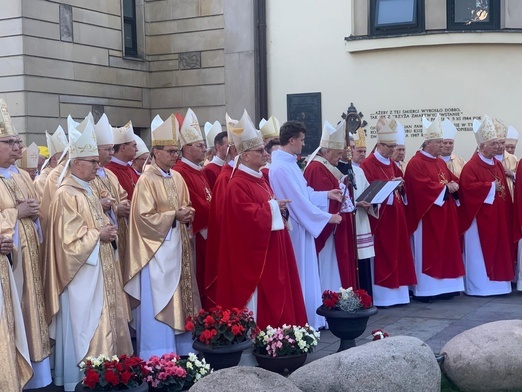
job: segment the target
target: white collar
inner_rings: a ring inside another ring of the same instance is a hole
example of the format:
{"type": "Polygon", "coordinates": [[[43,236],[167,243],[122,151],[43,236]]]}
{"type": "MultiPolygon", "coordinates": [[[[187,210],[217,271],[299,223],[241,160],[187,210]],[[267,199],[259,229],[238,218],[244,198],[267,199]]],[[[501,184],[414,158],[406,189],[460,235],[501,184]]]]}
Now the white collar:
{"type": "Polygon", "coordinates": [[[225,163],[225,161],[217,156],[218,155],[215,155],[212,160],[211,163],[213,163],[219,166],[223,166],[225,163]]]}
{"type": "Polygon", "coordinates": [[[494,165],[494,160],[493,158],[489,158],[489,159],[485,157],[479,152],[478,155],[481,160],[486,163],[490,165],[494,165]]]}
{"type": "Polygon", "coordinates": [[[240,162],[238,169],[244,172],[257,178],[262,178],[262,173],[254,170],[248,167],[241,163],[240,162]]]}
{"type": "Polygon", "coordinates": [[[97,168],[97,176],[101,178],[103,178],[107,177],[107,176],[103,168],[99,168],[98,170],[97,168]]]}
{"type": "Polygon", "coordinates": [[[421,153],[422,154],[426,156],[427,157],[434,159],[436,159],[436,157],[430,154],[423,150],[419,150],[421,153]]]}
{"type": "Polygon", "coordinates": [[[117,158],[113,156],[112,158],[111,156],[111,162],[114,162],[120,165],[124,166],[128,166],[128,162],[127,162],[120,160],[117,158]]]}
{"type": "Polygon", "coordinates": [[[198,165],[195,164],[187,159],[183,157],[182,156],[181,161],[184,163],[188,165],[194,169],[200,171],[202,170],[202,167],[198,165]]]}
{"type": "Polygon", "coordinates": [[[381,155],[381,154],[376,151],[375,150],[374,154],[378,161],[384,164],[389,165],[391,163],[389,158],[386,158],[381,155]]]}
{"type": "Polygon", "coordinates": [[[83,180],[82,180],[74,175],[71,175],[71,176],[82,188],[86,190],[89,196],[92,195],[92,190],[90,187],[90,183],[83,180]]]}
{"type": "Polygon", "coordinates": [[[451,155],[446,156],[442,156],[441,154],[440,158],[444,160],[445,162],[449,162],[451,159],[451,155]]]}
{"type": "Polygon", "coordinates": [[[0,175],[7,179],[12,177],[12,172],[8,169],[10,168],[0,168],[0,175]]]}

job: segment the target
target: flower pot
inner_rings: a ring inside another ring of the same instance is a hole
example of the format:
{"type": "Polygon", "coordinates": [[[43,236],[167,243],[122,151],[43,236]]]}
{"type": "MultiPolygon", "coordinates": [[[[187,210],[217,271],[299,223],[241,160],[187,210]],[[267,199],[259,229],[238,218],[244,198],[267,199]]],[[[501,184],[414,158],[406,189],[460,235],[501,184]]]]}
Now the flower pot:
{"type": "Polygon", "coordinates": [[[230,367],[237,366],[241,358],[242,352],[252,346],[252,341],[248,338],[246,341],[228,346],[221,346],[213,348],[198,341],[194,341],[192,346],[196,350],[202,353],[207,363],[209,363],[211,368],[217,370],[230,367]]]}
{"type": "Polygon", "coordinates": [[[317,314],[325,317],[328,323],[328,327],[335,336],[341,339],[340,346],[338,352],[348,349],[355,346],[355,339],[364,333],[369,317],[376,314],[378,311],[376,307],[372,307],[368,309],[362,309],[355,312],[349,312],[337,310],[330,310],[321,305],[316,311],[317,314]]]}
{"type": "MultiPolygon", "coordinates": [[[[133,388],[127,389],[124,391],[131,392],[147,392],[149,391],[149,387],[147,383],[143,382],[142,384],[138,386],[133,388]]],[[[81,382],[76,385],[74,392],[86,392],[93,391],[93,389],[88,388],[81,383],[83,382],[81,382]]],[[[115,392],[119,389],[114,389],[115,392]]]]}
{"type": "Polygon", "coordinates": [[[300,367],[305,363],[307,357],[307,353],[275,357],[270,356],[256,353],[253,353],[260,367],[266,370],[281,374],[286,375],[294,371],[300,367]]]}

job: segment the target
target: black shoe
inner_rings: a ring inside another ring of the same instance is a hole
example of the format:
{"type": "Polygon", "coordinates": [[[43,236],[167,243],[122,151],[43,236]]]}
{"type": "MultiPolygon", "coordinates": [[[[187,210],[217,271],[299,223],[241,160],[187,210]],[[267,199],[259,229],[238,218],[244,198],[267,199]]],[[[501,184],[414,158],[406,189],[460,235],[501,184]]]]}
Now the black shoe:
{"type": "Polygon", "coordinates": [[[438,296],[437,294],[436,299],[443,300],[451,300],[455,297],[455,293],[444,293],[439,295],[438,296]]]}
{"type": "Polygon", "coordinates": [[[423,303],[433,303],[433,296],[412,296],[412,299],[423,303]]]}

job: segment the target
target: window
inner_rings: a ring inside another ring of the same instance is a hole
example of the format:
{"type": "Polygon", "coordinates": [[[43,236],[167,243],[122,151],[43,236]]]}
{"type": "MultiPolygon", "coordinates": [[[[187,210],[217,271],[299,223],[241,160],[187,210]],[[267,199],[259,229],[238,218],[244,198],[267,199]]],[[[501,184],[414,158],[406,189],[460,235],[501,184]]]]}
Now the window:
{"type": "Polygon", "coordinates": [[[371,31],[373,35],[388,35],[410,33],[416,33],[424,31],[425,22],[424,21],[424,0],[371,0],[370,15],[370,19],[371,31]]]}
{"type": "Polygon", "coordinates": [[[138,55],[137,50],[137,28],[136,7],[135,0],[123,0],[123,24],[124,46],[124,56],[135,57],[138,55]]]}
{"type": "Polygon", "coordinates": [[[447,0],[447,30],[485,30],[500,29],[500,2],[497,0],[447,0]]]}

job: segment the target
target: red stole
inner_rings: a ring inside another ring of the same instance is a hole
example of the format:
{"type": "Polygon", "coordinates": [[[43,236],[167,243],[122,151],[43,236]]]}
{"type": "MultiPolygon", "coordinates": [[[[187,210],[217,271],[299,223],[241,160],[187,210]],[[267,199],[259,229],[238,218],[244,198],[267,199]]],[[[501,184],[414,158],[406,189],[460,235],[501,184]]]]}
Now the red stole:
{"type": "Polygon", "coordinates": [[[112,161],[107,164],[104,168],[108,169],[115,174],[119,182],[123,189],[127,192],[127,196],[128,200],[132,200],[132,196],[134,191],[135,184],[138,182],[139,177],[133,168],[129,165],[122,165],[118,163],[112,161]]]}

